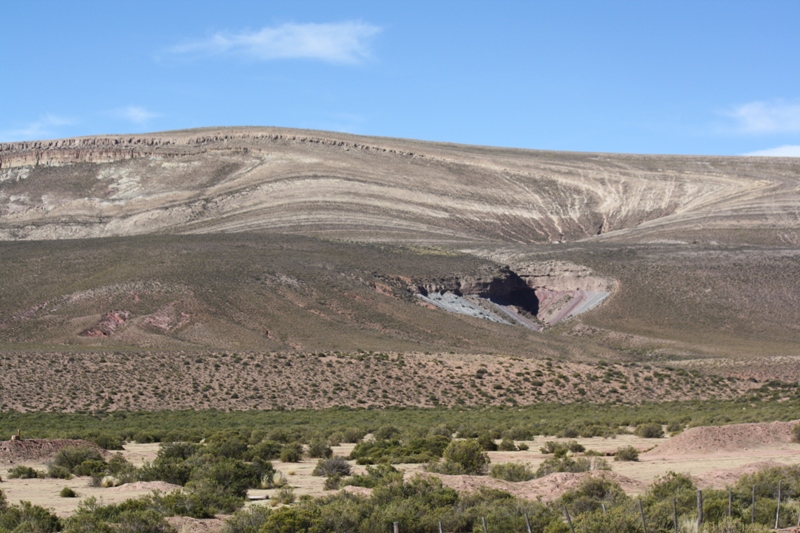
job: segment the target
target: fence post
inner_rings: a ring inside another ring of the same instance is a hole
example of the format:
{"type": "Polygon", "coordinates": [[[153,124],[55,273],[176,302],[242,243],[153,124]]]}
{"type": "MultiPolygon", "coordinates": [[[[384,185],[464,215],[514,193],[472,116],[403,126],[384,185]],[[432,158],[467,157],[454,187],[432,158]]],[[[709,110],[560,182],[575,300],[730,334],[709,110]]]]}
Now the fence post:
{"type": "Polygon", "coordinates": [[[732,518],[732,488],[728,487],[728,518],[732,518]]]}
{"type": "Polygon", "coordinates": [[[755,490],[755,486],[753,486],[752,488],[752,492],[751,513],[751,524],[755,524],[755,507],[756,499],[755,490]]]}
{"type": "Polygon", "coordinates": [[[607,515],[607,511],[606,507],[604,503],[601,503],[601,506],[604,516],[607,515]]]}
{"type": "Polygon", "coordinates": [[[641,499],[638,499],[638,505],[640,512],[642,523],[644,533],[647,533],[647,531],[644,513],[643,512],[643,508],[641,499]]]}
{"type": "Polygon", "coordinates": [[[393,522],[393,533],[399,533],[399,522],[393,522]]]}
{"type": "Polygon", "coordinates": [[[486,521],[485,517],[482,517],[482,524],[484,532],[484,533],[488,533],[488,530],[486,521]]]}
{"type": "Polygon", "coordinates": [[[675,533],[679,533],[678,530],[678,521],[677,504],[676,499],[677,498],[673,497],[673,517],[674,529],[675,533]]]}
{"type": "Polygon", "coordinates": [[[697,502],[698,518],[697,523],[699,529],[702,525],[703,521],[703,507],[702,490],[697,490],[697,502]]]}
{"type": "Polygon", "coordinates": [[[439,533],[443,533],[443,530],[441,521],[438,522],[438,527],[439,533]]]}
{"type": "Polygon", "coordinates": [[[778,485],[777,506],[775,524],[775,525],[774,529],[778,529],[779,519],[780,514],[781,494],[781,485],[782,481],[780,479],[778,485]]]}
{"type": "Polygon", "coordinates": [[[525,518],[527,533],[532,533],[531,524],[530,526],[529,518],[527,513],[524,514],[525,518]]]}
{"type": "Polygon", "coordinates": [[[570,515],[565,505],[563,509],[566,516],[569,527],[570,527],[571,533],[575,533],[574,527],[572,523],[570,515]]]}

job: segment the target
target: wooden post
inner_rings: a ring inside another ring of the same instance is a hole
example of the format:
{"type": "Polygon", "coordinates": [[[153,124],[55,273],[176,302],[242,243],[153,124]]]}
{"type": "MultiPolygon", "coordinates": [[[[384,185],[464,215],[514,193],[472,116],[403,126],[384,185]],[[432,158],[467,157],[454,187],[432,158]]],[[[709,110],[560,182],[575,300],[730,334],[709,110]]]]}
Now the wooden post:
{"type": "Polygon", "coordinates": [[[755,505],[756,501],[755,490],[755,486],[753,486],[752,488],[752,492],[751,513],[751,524],[755,524],[755,505]]]}
{"type": "Polygon", "coordinates": [[[647,532],[645,517],[643,512],[643,508],[641,499],[637,500],[641,516],[642,524],[644,533],[648,533],[647,532]]]}
{"type": "Polygon", "coordinates": [[[697,523],[699,529],[702,525],[703,521],[703,506],[702,491],[698,489],[697,494],[697,506],[698,516],[697,523]]]}
{"type": "Polygon", "coordinates": [[[488,533],[487,525],[485,517],[482,517],[482,524],[484,532],[484,533],[488,533]]]}
{"type": "Polygon", "coordinates": [[[606,507],[604,503],[601,503],[601,506],[604,516],[607,515],[607,511],[606,507]]]}
{"type": "Polygon", "coordinates": [[[677,506],[677,502],[675,497],[673,497],[673,517],[674,529],[675,533],[679,533],[678,530],[678,519],[677,506]]]}
{"type": "Polygon", "coordinates": [[[527,533],[532,533],[532,530],[530,524],[529,518],[527,513],[525,513],[525,517],[526,527],[527,533]]]}
{"type": "Polygon", "coordinates": [[[779,519],[780,514],[781,494],[781,480],[779,480],[778,488],[777,503],[776,517],[775,521],[775,525],[774,529],[778,529],[779,519]]]}
{"type": "Polygon", "coordinates": [[[728,518],[732,518],[732,488],[728,487],[728,512],[727,514],[728,518]]]}
{"type": "Polygon", "coordinates": [[[438,527],[439,533],[443,533],[443,530],[441,521],[438,522],[438,527]]]}
{"type": "Polygon", "coordinates": [[[399,522],[393,522],[393,533],[399,533],[399,522]]]}
{"type": "Polygon", "coordinates": [[[574,527],[572,523],[570,515],[566,507],[563,507],[564,512],[566,516],[569,527],[570,527],[571,533],[575,533],[574,527]]]}

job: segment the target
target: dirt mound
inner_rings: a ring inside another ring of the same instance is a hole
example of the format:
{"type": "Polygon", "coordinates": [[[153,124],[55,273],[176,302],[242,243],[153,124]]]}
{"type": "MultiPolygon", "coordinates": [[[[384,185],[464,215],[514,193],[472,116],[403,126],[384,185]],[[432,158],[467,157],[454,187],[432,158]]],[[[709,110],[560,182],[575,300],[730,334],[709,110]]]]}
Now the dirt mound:
{"type": "Polygon", "coordinates": [[[68,447],[86,447],[96,449],[105,455],[106,452],[93,443],[85,440],[59,439],[50,440],[48,439],[24,439],[26,440],[8,441],[0,441],[0,463],[10,464],[28,462],[39,462],[51,459],[62,449],[68,447]]]}
{"type": "Polygon", "coordinates": [[[773,422],[771,423],[762,423],[740,424],[716,427],[700,427],[692,428],[658,446],[653,450],[641,456],[644,458],[651,458],[669,456],[724,454],[749,450],[778,445],[789,445],[792,441],[791,428],[798,422],[773,422]]]}
{"type": "Polygon", "coordinates": [[[710,488],[715,489],[720,489],[725,487],[734,485],[741,476],[755,473],[762,470],[773,467],[781,467],[787,465],[774,461],[760,461],[762,462],[751,463],[740,467],[728,469],[714,469],[693,477],[697,486],[702,489],[710,488]]]}
{"type": "Polygon", "coordinates": [[[586,479],[590,477],[602,477],[618,483],[626,493],[633,494],[641,492],[644,487],[640,482],[611,471],[594,471],[582,473],[555,473],[536,479],[524,482],[510,482],[485,476],[455,476],[436,474],[427,474],[440,478],[445,486],[450,487],[460,492],[471,492],[483,487],[502,490],[506,491],[517,497],[532,500],[540,498],[544,501],[552,501],[568,491],[576,488],[586,479]]]}
{"type": "Polygon", "coordinates": [[[152,491],[157,490],[163,492],[169,492],[181,488],[180,486],[161,481],[155,481],[151,482],[139,482],[129,483],[108,489],[108,491],[115,492],[131,492],[152,491]]]}

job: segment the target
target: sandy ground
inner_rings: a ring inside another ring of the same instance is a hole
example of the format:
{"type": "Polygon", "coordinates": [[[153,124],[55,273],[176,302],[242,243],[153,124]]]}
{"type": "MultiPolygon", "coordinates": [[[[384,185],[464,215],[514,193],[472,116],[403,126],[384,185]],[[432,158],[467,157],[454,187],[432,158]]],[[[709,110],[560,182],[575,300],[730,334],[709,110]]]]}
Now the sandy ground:
{"type": "MultiPolygon", "coordinates": [[[[752,436],[762,430],[757,423],[726,427],[728,445],[714,450],[697,444],[718,438],[720,428],[696,428],[676,437],[660,439],[645,439],[630,435],[621,435],[614,438],[583,438],[575,439],[589,450],[610,453],[623,446],[633,446],[641,452],[640,462],[615,462],[608,457],[611,473],[595,472],[584,474],[557,474],[523,483],[511,483],[482,476],[439,476],[445,485],[461,490],[474,490],[483,485],[505,490],[524,498],[549,500],[576,486],[588,475],[606,475],[619,482],[629,494],[640,494],[656,478],[672,471],[691,474],[701,488],[721,488],[733,483],[741,475],[767,466],[800,464],[800,444],[775,440],[754,446],[752,436]]],[[[69,516],[81,500],[92,496],[108,503],[117,502],[143,495],[154,489],[166,490],[170,488],[162,483],[140,483],[108,489],[88,487],[89,478],[75,478],[69,481],[45,479],[9,480],[3,471],[4,482],[0,486],[12,504],[23,500],[54,509],[59,516],[69,516]],[[65,485],[78,492],[78,498],[59,498],[59,492],[65,485]]],[[[303,495],[320,496],[331,493],[323,488],[324,479],[310,475],[317,460],[307,459],[297,463],[274,462],[275,468],[284,475],[297,496],[303,495]]],[[[538,437],[532,441],[526,441],[530,448],[526,451],[488,453],[492,463],[527,462],[535,469],[547,457],[538,450],[548,440],[567,441],[546,437],[538,437]]],[[[127,444],[123,453],[136,466],[155,458],[159,444],[127,444]]],[[[247,505],[266,505],[276,490],[251,490],[250,495],[254,500],[247,505]]],[[[396,465],[409,477],[422,471],[422,465],[396,465]]],[[[354,445],[348,444],[333,448],[336,456],[348,456],[354,445]]],[[[197,525],[180,523],[178,529],[197,530],[197,525]]],[[[26,463],[41,470],[47,466],[42,461],[26,463]]],[[[354,473],[364,472],[365,468],[354,464],[354,473]]]]}

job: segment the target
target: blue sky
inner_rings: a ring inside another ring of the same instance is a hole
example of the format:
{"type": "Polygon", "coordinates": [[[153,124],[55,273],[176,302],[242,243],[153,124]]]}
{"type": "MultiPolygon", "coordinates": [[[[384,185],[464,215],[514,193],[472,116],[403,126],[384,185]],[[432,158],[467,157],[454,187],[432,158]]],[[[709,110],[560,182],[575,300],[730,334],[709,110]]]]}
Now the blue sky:
{"type": "Polygon", "coordinates": [[[800,2],[796,1],[492,1],[235,1],[81,1],[1,0],[0,45],[0,142],[110,133],[134,133],[207,126],[270,125],[475,144],[558,150],[729,155],[754,153],[800,155],[800,2]]]}

